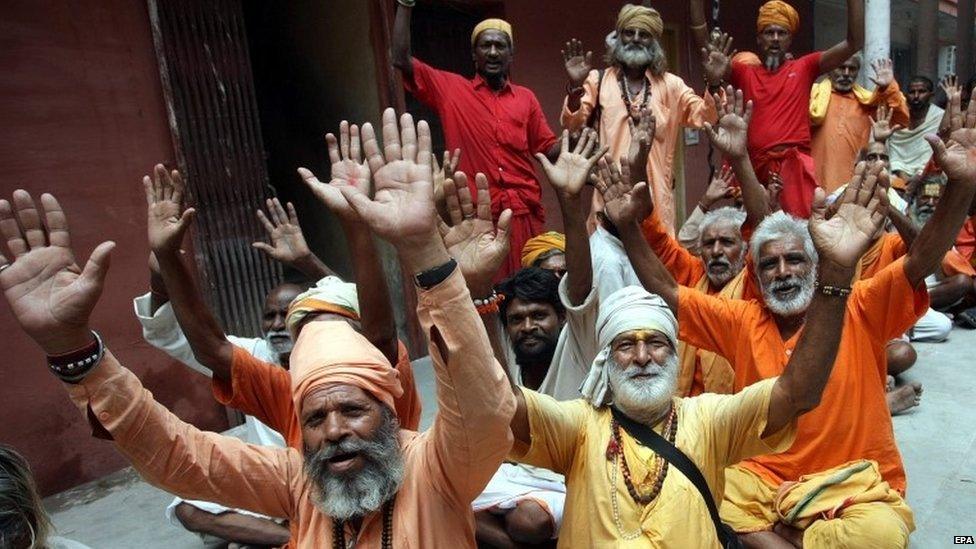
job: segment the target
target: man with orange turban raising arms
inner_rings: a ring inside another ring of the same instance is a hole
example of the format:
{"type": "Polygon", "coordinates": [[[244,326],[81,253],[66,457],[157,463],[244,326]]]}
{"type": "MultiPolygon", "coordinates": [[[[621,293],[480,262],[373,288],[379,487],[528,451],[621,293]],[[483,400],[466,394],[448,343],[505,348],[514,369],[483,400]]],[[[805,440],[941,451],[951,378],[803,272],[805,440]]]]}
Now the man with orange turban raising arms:
{"type": "MultiPolygon", "coordinates": [[[[793,7],[781,0],[770,0],[760,8],[757,23],[760,66],[734,61],[725,75],[734,87],[743,91],[745,98],[754,104],[753,118],[749,130],[749,153],[759,181],[768,181],[772,173],[779,174],[784,184],[779,198],[783,211],[805,219],[810,216],[814,190],[818,185],[811,149],[811,134],[809,114],[812,87],[819,76],[832,71],[856,54],[864,43],[864,0],[847,0],[847,34],[845,40],[822,52],[815,52],[793,59],[787,57],[793,38],[799,30],[800,16],[793,7]]],[[[693,17],[692,23],[696,28],[706,22],[693,17]]],[[[695,34],[699,47],[706,48],[704,40],[695,34]]],[[[692,14],[705,12],[699,7],[692,14]]],[[[691,0],[696,5],[702,0],[691,0]]]]}
{"type": "MultiPolygon", "coordinates": [[[[291,398],[301,421],[303,450],[254,446],[188,425],[157,403],[132,372],[124,368],[90,327],[90,316],[103,290],[113,242],[98,245],[83,271],[74,260],[65,215],[53,195],[42,194],[40,208],[25,190],[15,191],[12,203],[0,199],[0,229],[11,255],[0,254],[0,288],[24,331],[45,351],[50,371],[59,378],[98,437],[111,440],[148,482],[184,497],[211,500],[227,506],[287,518],[295,548],[348,547],[474,547],[474,520],[468,508],[502,462],[513,441],[509,426],[516,404],[455,262],[450,257],[438,232],[432,191],[429,128],[404,114],[402,135],[391,110],[384,114],[385,159],[375,139],[367,140],[366,153],[377,191],[374,199],[348,184],[339,190],[372,231],[392,244],[417,285],[418,317],[430,339],[430,351],[436,375],[439,410],[430,430],[422,434],[398,428],[393,402],[403,389],[387,358],[346,322],[312,321],[302,330],[291,356],[291,398]]],[[[193,212],[172,209],[171,230],[180,231],[193,212]]],[[[174,189],[147,189],[147,195],[171,197],[174,189]]]]}

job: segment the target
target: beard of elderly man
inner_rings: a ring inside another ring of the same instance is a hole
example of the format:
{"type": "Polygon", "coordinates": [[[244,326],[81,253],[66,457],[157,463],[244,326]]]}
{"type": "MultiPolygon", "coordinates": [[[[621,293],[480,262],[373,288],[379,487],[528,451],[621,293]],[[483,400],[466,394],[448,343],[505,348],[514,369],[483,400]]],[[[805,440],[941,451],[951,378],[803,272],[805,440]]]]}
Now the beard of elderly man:
{"type": "Polygon", "coordinates": [[[670,409],[671,401],[676,392],[678,380],[678,358],[664,334],[654,330],[632,330],[618,335],[611,344],[612,351],[607,361],[609,386],[614,398],[614,404],[628,416],[642,423],[650,425],[655,423],[670,409]]]}

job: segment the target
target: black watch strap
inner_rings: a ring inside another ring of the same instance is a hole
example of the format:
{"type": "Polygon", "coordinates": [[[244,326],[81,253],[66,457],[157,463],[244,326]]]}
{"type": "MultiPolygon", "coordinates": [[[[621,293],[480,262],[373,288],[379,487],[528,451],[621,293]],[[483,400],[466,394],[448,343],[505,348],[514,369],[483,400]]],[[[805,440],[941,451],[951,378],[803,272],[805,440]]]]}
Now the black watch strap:
{"type": "Polygon", "coordinates": [[[449,261],[441,265],[424,271],[413,276],[416,284],[420,289],[427,290],[439,284],[448,278],[454,271],[458,267],[456,262],[452,257],[449,261]]]}

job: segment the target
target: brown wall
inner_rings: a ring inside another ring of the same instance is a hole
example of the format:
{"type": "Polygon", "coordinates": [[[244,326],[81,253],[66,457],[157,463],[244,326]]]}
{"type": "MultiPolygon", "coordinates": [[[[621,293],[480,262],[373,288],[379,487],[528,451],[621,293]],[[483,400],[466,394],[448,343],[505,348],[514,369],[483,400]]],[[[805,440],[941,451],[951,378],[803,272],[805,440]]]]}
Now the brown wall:
{"type": "MultiPolygon", "coordinates": [[[[93,324],[119,359],[139,376],[160,402],[184,419],[206,429],[226,429],[227,423],[222,409],[212,399],[206,379],[167,359],[142,341],[140,329],[132,311],[131,298],[147,290],[145,206],[140,180],[156,161],[174,161],[145,2],[114,0],[71,2],[65,0],[5,2],[0,27],[0,167],[0,195],[8,198],[15,188],[26,188],[37,198],[41,192],[54,192],[69,216],[74,246],[83,259],[102,240],[113,239],[117,245],[103,296],[95,312],[93,324]]],[[[125,465],[110,443],[90,438],[89,429],[59,383],[46,370],[44,356],[18,328],[6,305],[0,305],[0,332],[4,346],[0,364],[0,441],[13,446],[28,457],[45,495],[100,477],[125,465]]]]}

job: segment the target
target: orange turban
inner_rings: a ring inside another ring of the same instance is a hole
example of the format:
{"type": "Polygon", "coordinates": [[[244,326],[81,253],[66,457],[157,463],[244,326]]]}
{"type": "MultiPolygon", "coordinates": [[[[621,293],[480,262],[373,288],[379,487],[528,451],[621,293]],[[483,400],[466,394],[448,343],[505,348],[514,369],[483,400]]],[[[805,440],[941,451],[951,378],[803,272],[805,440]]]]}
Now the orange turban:
{"type": "Polygon", "coordinates": [[[735,54],[732,59],[732,63],[738,63],[753,66],[758,66],[762,64],[761,60],[755,53],[748,51],[743,51],[735,54]]]}
{"type": "Polygon", "coordinates": [[[477,24],[471,35],[471,43],[473,47],[476,44],[478,36],[483,32],[487,30],[497,30],[507,35],[509,39],[510,44],[514,47],[513,31],[510,23],[501,19],[493,18],[484,20],[477,24]]]}
{"type": "Polygon", "coordinates": [[[626,4],[621,9],[618,15],[616,30],[619,32],[627,28],[637,28],[645,31],[652,35],[655,39],[660,39],[663,33],[664,27],[663,21],[658,11],[652,8],[633,4],[626,4]]]}
{"type": "Polygon", "coordinates": [[[403,392],[398,373],[381,352],[346,322],[332,321],[328,322],[311,322],[302,329],[291,355],[290,365],[292,396],[296,411],[300,412],[303,399],[315,389],[333,385],[351,385],[363,389],[385,405],[395,414],[394,399],[401,397],[403,392]]]}
{"type": "Polygon", "coordinates": [[[799,14],[792,6],[785,2],[780,0],[770,0],[760,7],[757,22],[757,32],[761,33],[768,25],[778,25],[788,29],[791,33],[795,34],[799,27],[799,14]]]}
{"type": "Polygon", "coordinates": [[[554,231],[550,231],[529,239],[525,244],[521,253],[521,261],[522,267],[531,267],[540,257],[548,252],[555,250],[565,253],[565,235],[554,231]]]}

